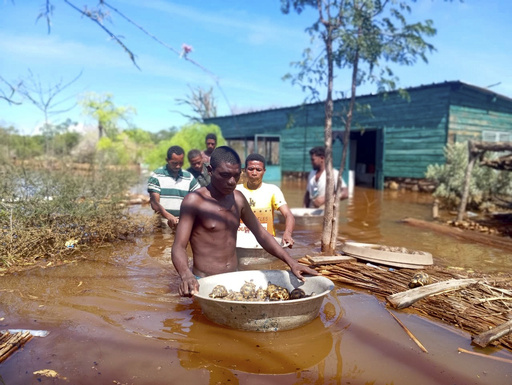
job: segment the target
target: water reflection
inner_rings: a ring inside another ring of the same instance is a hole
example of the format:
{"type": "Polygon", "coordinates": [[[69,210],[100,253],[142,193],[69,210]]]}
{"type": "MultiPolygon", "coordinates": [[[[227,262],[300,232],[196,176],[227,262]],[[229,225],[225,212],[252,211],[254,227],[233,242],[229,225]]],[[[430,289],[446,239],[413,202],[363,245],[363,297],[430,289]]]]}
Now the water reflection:
{"type": "Polygon", "coordinates": [[[343,311],[336,296],[331,294],[326,297],[319,316],[310,323],[299,328],[287,331],[262,333],[236,330],[217,325],[206,318],[202,313],[199,306],[194,303],[188,303],[176,308],[176,313],[187,316],[183,318],[174,316],[164,321],[162,331],[171,334],[171,339],[179,342],[178,355],[182,367],[189,369],[207,368],[215,379],[221,377],[226,381],[226,371],[239,371],[258,374],[281,374],[292,373],[310,368],[322,361],[328,356],[333,347],[333,340],[341,338],[339,321],[343,318],[343,311]]]}

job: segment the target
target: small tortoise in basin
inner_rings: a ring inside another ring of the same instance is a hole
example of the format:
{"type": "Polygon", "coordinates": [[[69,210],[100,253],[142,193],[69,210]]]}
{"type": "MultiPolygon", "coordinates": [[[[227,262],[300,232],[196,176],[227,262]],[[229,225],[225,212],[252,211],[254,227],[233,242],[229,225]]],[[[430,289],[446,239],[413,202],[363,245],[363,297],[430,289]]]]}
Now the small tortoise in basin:
{"type": "Polygon", "coordinates": [[[314,293],[307,295],[302,289],[298,288],[295,289],[290,292],[284,287],[274,284],[269,281],[266,289],[260,287],[256,290],[256,286],[251,279],[251,281],[245,281],[239,291],[228,290],[222,285],[215,286],[208,297],[234,301],[247,301],[251,302],[266,301],[281,301],[304,298],[314,295],[314,293]]]}
{"type": "Polygon", "coordinates": [[[269,298],[270,301],[275,301],[286,300],[290,299],[290,294],[288,290],[286,288],[273,284],[269,281],[267,288],[267,291],[269,298]]]}
{"type": "Polygon", "coordinates": [[[214,298],[223,298],[227,296],[228,294],[228,292],[224,285],[218,285],[214,287],[212,291],[209,295],[209,297],[214,298]]]}
{"type": "Polygon", "coordinates": [[[245,299],[255,298],[256,294],[256,286],[251,280],[250,282],[246,281],[245,282],[242,286],[240,290],[240,292],[245,299]]]}
{"type": "Polygon", "coordinates": [[[430,276],[427,273],[423,272],[419,272],[414,275],[411,280],[408,286],[412,289],[418,287],[427,285],[431,283],[432,283],[430,276]]]}

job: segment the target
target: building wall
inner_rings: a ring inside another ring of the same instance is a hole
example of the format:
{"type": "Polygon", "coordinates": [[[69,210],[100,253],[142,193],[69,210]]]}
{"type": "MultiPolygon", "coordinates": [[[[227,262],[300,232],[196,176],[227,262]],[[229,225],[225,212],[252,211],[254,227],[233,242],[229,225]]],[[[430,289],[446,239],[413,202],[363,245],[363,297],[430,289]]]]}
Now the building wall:
{"type": "MultiPolygon", "coordinates": [[[[512,131],[512,100],[482,89],[459,82],[448,82],[444,83],[408,89],[405,97],[396,91],[385,95],[368,95],[357,98],[357,106],[351,128],[352,133],[362,133],[366,130],[378,131],[376,147],[377,159],[376,170],[381,183],[385,177],[394,177],[423,178],[429,164],[444,164],[444,148],[447,143],[475,138],[480,139],[482,130],[497,130],[512,131]]],[[[281,158],[282,172],[306,172],[310,170],[309,156],[308,152],[311,147],[324,144],[324,103],[316,103],[305,105],[250,113],[241,115],[208,119],[207,123],[217,124],[221,127],[223,135],[226,139],[252,138],[257,134],[281,134],[281,158]]],[[[344,123],[337,114],[347,109],[348,100],[337,100],[335,104],[335,115],[333,119],[333,131],[344,132],[344,123]]],[[[333,165],[339,167],[341,156],[341,143],[336,140],[333,152],[333,165]]],[[[352,134],[352,139],[357,141],[357,135],[352,134]]]]}

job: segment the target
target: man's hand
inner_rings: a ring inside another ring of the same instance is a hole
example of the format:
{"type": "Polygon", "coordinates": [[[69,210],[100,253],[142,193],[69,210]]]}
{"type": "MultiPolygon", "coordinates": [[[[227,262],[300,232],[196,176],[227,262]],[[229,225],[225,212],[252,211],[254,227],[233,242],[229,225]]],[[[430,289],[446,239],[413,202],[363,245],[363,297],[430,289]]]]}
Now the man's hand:
{"type": "Polygon", "coordinates": [[[179,220],[179,218],[171,215],[171,218],[167,219],[167,223],[170,228],[174,230],[175,230],[178,224],[179,220]]]}
{"type": "Polygon", "coordinates": [[[302,274],[308,274],[316,276],[320,275],[317,271],[310,268],[304,265],[298,264],[300,263],[296,263],[291,266],[291,270],[292,272],[299,280],[304,281],[305,279],[302,274]]]}
{"type": "Polygon", "coordinates": [[[292,234],[288,233],[285,231],[282,238],[282,243],[283,245],[287,245],[288,248],[292,248],[294,244],[294,240],[291,235],[292,234]]]}
{"type": "Polygon", "coordinates": [[[190,297],[198,293],[199,289],[199,284],[196,278],[192,275],[191,275],[184,278],[183,277],[179,287],[179,292],[180,296],[183,296],[190,297]]]}

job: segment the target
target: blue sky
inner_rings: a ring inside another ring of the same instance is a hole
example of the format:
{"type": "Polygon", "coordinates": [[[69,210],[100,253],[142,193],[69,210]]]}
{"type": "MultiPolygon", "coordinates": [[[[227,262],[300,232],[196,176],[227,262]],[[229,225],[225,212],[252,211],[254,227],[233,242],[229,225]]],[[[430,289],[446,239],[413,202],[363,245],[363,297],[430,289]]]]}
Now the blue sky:
{"type": "MultiPolygon", "coordinates": [[[[280,11],[280,0],[109,0],[111,4],[176,51],[181,51],[182,44],[189,44],[194,49],[188,56],[210,72],[202,70],[156,42],[114,13],[106,26],[123,38],[123,42],[135,53],[140,70],[133,65],[126,53],[97,26],[60,0],[53,0],[55,7],[50,35],[44,20],[35,21],[45,0],[0,0],[0,75],[11,82],[28,76],[30,70],[44,87],[70,81],[82,71],[82,76],[56,99],[67,99],[60,107],[70,106],[80,97],[89,92],[100,94],[111,93],[116,106],[131,106],[137,110],[130,120],[135,126],[154,132],[173,126],[182,126],[188,122],[178,111],[191,114],[190,108],[177,104],[176,100],[190,94],[190,87],[214,88],[219,115],[300,104],[307,96],[296,86],[282,80],[283,75],[294,71],[289,63],[300,60],[303,49],[309,46],[309,37],[303,30],[314,21],[312,13],[283,15],[280,11]]],[[[415,66],[394,68],[403,88],[454,80],[459,80],[484,88],[493,85],[491,90],[512,98],[512,25],[509,20],[512,13],[512,0],[471,0],[447,2],[440,0],[418,0],[412,7],[411,20],[433,19],[438,34],[429,40],[438,50],[429,56],[429,63],[418,62],[415,66]]],[[[0,100],[0,125],[13,126],[23,133],[31,133],[43,120],[42,112],[27,102],[15,107],[0,100]]],[[[81,114],[78,106],[71,111],[51,117],[56,124],[68,118],[87,123],[93,122],[81,114]]],[[[336,83],[336,90],[347,92],[349,88],[349,73],[340,73],[336,83]]],[[[367,85],[357,90],[360,95],[375,92],[375,86],[367,85]]],[[[95,6],[98,1],[72,0],[77,5],[95,6]]]]}

